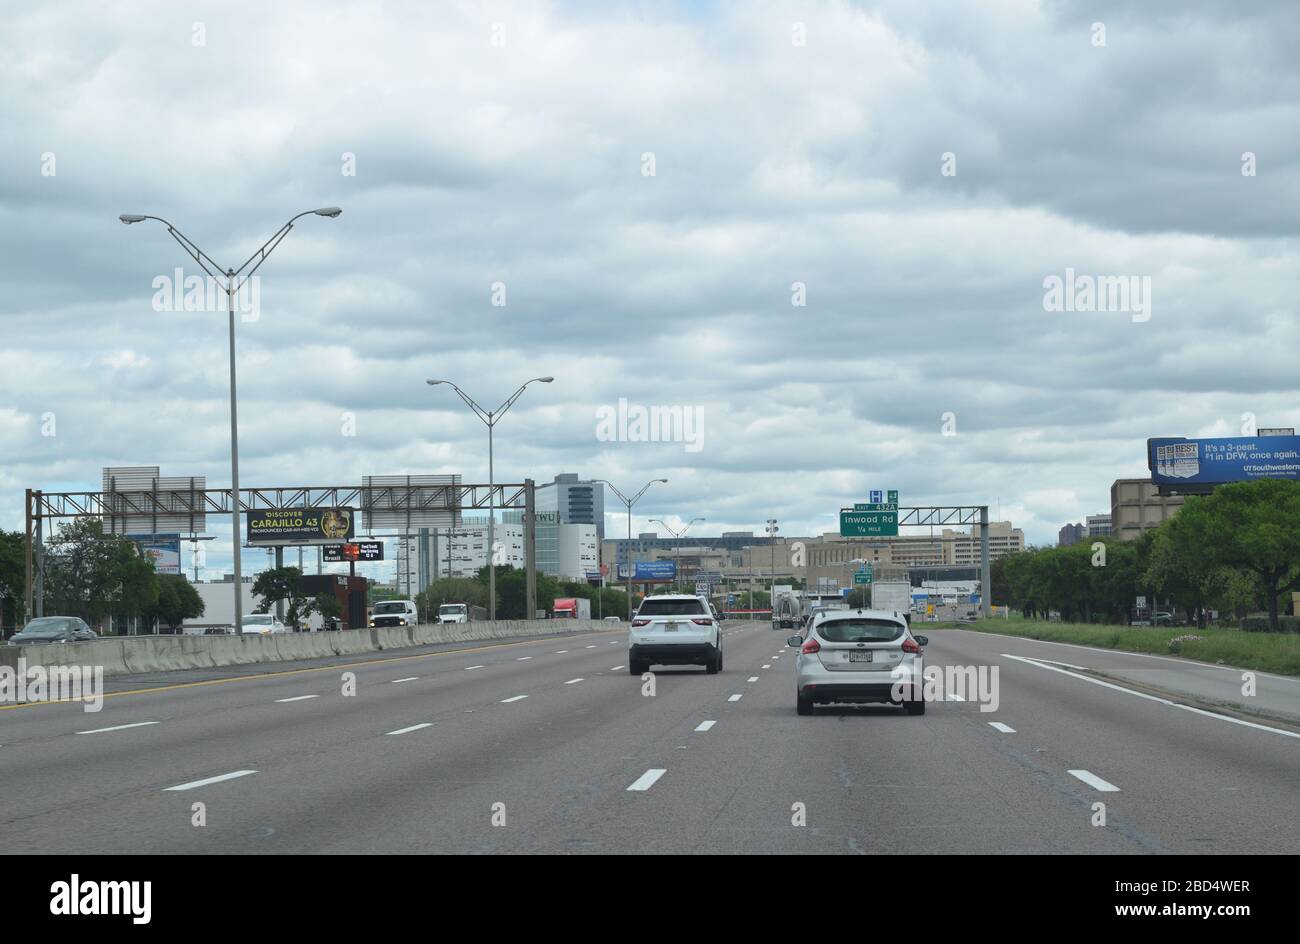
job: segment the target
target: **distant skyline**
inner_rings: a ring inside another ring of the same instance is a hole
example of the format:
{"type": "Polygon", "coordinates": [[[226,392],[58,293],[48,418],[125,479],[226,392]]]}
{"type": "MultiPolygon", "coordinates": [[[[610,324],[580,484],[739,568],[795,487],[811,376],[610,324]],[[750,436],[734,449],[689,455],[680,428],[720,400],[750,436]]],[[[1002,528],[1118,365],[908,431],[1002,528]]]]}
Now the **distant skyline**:
{"type": "MultiPolygon", "coordinates": [[[[97,489],[101,466],[142,464],[230,483],[225,313],[186,310],[183,278],[200,273],[159,224],[121,225],[121,212],[165,216],[221,263],[237,266],[295,212],[337,204],[341,218],[300,220],[241,300],[238,367],[242,485],[335,484],[374,474],[450,472],[487,482],[487,432],[450,389],[425,385],[426,377],[450,378],[492,408],[530,377],[554,374],[554,384],[532,386],[495,428],[495,479],[550,481],[558,471],[611,480],[626,490],[662,477],[635,508],[633,533],[707,516],[698,533],[761,530],[770,517],[792,536],[836,530],[836,512],[874,488],[898,488],[903,504],[981,504],[1025,531],[1027,544],[1054,545],[1060,526],[1108,511],[1111,481],[1144,476],[1148,436],[1235,436],[1247,426],[1298,426],[1295,293],[1300,202],[1300,21],[1292,4],[1047,2],[421,5],[86,3],[6,8],[0,33],[3,289],[0,302],[0,528],[23,529],[23,489],[97,489]]],[[[210,571],[230,568],[229,523],[211,519],[210,571]]],[[[627,529],[609,501],[606,537],[627,529]]]]}

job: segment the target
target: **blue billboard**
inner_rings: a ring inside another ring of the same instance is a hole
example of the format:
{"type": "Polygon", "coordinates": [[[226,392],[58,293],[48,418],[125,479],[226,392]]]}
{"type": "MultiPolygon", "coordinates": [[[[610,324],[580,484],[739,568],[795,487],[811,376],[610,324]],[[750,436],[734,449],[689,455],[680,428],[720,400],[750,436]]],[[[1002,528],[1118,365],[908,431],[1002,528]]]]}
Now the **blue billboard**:
{"type": "MultiPolygon", "coordinates": [[[[658,561],[636,561],[632,580],[646,582],[675,581],[677,575],[676,568],[676,562],[671,560],[662,560],[658,561]]],[[[619,564],[619,579],[627,579],[627,564],[619,564]]]]}
{"type": "Polygon", "coordinates": [[[1300,480],[1300,435],[1195,439],[1177,437],[1148,439],[1148,463],[1153,483],[1159,486],[1211,485],[1265,478],[1300,480]]]}

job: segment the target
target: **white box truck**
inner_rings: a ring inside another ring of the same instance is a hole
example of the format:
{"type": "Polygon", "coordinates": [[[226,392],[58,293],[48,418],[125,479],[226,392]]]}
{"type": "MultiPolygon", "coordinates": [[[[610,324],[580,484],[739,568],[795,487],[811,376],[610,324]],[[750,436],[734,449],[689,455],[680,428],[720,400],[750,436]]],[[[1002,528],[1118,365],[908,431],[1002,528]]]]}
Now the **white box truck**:
{"type": "Polygon", "coordinates": [[[906,615],[911,613],[911,585],[909,580],[883,580],[872,582],[871,587],[871,608],[876,610],[895,611],[906,615]]]}

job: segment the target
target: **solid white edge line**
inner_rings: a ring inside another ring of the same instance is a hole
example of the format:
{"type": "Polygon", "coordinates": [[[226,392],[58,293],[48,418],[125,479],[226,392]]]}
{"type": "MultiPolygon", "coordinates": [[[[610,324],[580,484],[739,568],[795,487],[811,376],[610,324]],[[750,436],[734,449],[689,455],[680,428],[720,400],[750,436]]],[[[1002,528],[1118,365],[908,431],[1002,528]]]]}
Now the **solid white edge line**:
{"type": "Polygon", "coordinates": [[[385,736],[399,735],[430,727],[431,727],[433,723],[421,723],[388,732],[387,731],[385,736]]]}
{"type": "Polygon", "coordinates": [[[276,703],[286,703],[312,699],[320,697],[318,694],[312,694],[310,695],[305,695],[279,699],[275,699],[276,703]]]}
{"type": "Polygon", "coordinates": [[[705,732],[710,730],[716,723],[714,720],[707,720],[700,723],[694,730],[697,732],[705,732]]]}
{"type": "Polygon", "coordinates": [[[529,696],[527,695],[518,695],[502,700],[501,703],[505,704],[514,702],[525,699],[529,696]]]}
{"type": "Polygon", "coordinates": [[[643,792],[649,790],[666,771],[666,769],[653,768],[648,770],[643,774],[639,778],[625,789],[630,792],[643,792]]]}
{"type": "Polygon", "coordinates": [[[1071,769],[1066,772],[1092,787],[1100,792],[1119,792],[1120,788],[1102,779],[1089,771],[1082,769],[1071,769]]]}
{"type": "Polygon", "coordinates": [[[161,722],[153,721],[146,721],[101,728],[74,732],[78,734],[86,734],[103,733],[158,724],[161,722]]]}
{"type": "Polygon", "coordinates": [[[254,774],[259,771],[253,770],[239,770],[233,772],[196,781],[189,782],[166,788],[164,792],[185,791],[254,774]]]}
{"type": "Polygon", "coordinates": [[[1012,659],[1041,668],[1059,673],[1113,690],[1127,693],[1141,698],[1215,719],[1293,738],[1300,739],[1300,733],[1285,730],[1251,722],[1187,705],[1073,672],[1029,658],[1002,653],[1003,657],[1012,659]]]}
{"type": "Polygon", "coordinates": [[[996,730],[1002,733],[1016,733],[1014,729],[1003,723],[994,721],[987,723],[996,730]]]}

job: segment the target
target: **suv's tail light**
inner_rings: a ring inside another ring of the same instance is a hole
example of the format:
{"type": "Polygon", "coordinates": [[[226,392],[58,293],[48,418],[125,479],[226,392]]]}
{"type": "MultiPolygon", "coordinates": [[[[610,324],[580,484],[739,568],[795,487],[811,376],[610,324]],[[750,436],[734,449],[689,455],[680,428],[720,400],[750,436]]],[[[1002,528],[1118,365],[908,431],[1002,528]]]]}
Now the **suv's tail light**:
{"type": "Polygon", "coordinates": [[[634,627],[639,627],[648,625],[651,621],[647,619],[634,619],[631,624],[634,627]]]}
{"type": "Polygon", "coordinates": [[[801,652],[804,654],[814,654],[820,651],[820,643],[814,638],[809,638],[802,647],[801,652]]]}
{"type": "Polygon", "coordinates": [[[714,621],[710,618],[704,617],[706,618],[692,618],[692,622],[699,625],[712,625],[714,621]]]}
{"type": "Polygon", "coordinates": [[[915,639],[909,637],[902,644],[902,648],[903,652],[913,654],[921,654],[921,648],[915,639]]]}

